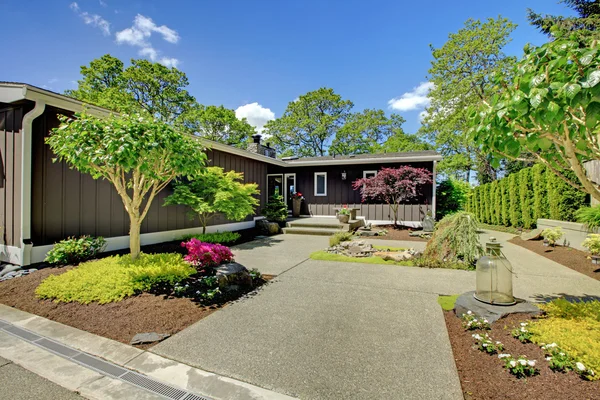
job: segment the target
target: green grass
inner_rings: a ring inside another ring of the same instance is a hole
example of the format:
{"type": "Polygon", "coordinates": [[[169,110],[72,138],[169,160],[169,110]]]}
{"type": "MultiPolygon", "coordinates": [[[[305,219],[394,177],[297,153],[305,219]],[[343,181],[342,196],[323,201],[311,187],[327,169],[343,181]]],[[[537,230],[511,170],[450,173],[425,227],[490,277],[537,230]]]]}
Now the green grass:
{"type": "Polygon", "coordinates": [[[450,311],[454,309],[455,303],[457,299],[460,295],[441,295],[439,296],[438,297],[438,302],[444,311],[450,311]]]}
{"type": "MultiPolygon", "coordinates": [[[[317,251],[311,254],[310,258],[314,260],[346,262],[354,263],[373,264],[393,265],[400,266],[413,266],[412,261],[407,261],[397,262],[389,260],[384,260],[383,258],[374,256],[370,257],[358,258],[354,257],[350,257],[337,254],[328,253],[328,252],[323,250],[321,251],[317,251]]],[[[388,249],[388,247],[382,246],[383,248],[388,249]]]]}

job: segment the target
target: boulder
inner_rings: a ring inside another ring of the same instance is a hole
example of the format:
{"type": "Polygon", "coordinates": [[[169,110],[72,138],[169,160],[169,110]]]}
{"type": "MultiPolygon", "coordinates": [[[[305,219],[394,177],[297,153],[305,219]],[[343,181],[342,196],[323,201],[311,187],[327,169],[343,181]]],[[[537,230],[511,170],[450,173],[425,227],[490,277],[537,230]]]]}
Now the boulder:
{"type": "Polygon", "coordinates": [[[482,302],[474,298],[474,291],[470,291],[459,296],[455,304],[454,312],[459,317],[460,317],[470,311],[479,317],[487,319],[491,323],[492,323],[508,315],[518,313],[537,315],[541,313],[541,310],[533,304],[525,300],[519,299],[515,299],[518,303],[508,306],[494,305],[482,302]]]}
{"type": "Polygon", "coordinates": [[[232,262],[231,263],[223,264],[219,266],[215,269],[215,275],[217,279],[220,288],[225,288],[233,285],[240,286],[252,286],[252,278],[249,273],[247,269],[242,265],[238,263],[232,262]]]}
{"type": "Polygon", "coordinates": [[[388,260],[397,262],[409,260],[413,258],[413,254],[410,251],[406,250],[404,251],[397,251],[395,252],[391,251],[387,251],[375,252],[372,256],[380,257],[385,260],[388,260]]]}
{"type": "Polygon", "coordinates": [[[20,270],[21,268],[22,267],[10,264],[5,264],[0,267],[0,277],[1,277],[11,272],[20,270]]]}
{"type": "Polygon", "coordinates": [[[153,332],[149,333],[144,333],[136,334],[133,338],[130,343],[131,345],[135,345],[151,343],[162,341],[170,336],[169,334],[161,334],[153,332]]]}
{"type": "Polygon", "coordinates": [[[265,219],[261,219],[263,220],[257,220],[256,223],[256,227],[259,231],[261,234],[266,235],[268,236],[273,235],[280,233],[280,227],[278,223],[274,222],[270,222],[265,219]]]}
{"type": "Polygon", "coordinates": [[[523,240],[537,240],[541,238],[541,234],[543,230],[544,229],[534,229],[529,232],[526,232],[522,233],[521,238],[523,240]]]}

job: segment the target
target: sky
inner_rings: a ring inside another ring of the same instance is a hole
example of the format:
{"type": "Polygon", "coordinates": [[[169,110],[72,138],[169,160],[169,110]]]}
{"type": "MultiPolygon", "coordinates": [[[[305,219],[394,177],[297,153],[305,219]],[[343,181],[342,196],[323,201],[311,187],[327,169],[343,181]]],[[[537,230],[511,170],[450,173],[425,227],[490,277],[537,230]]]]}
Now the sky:
{"type": "Polygon", "coordinates": [[[467,19],[483,19],[503,15],[518,25],[505,52],[519,57],[526,43],[541,44],[548,40],[527,23],[526,14],[528,8],[547,14],[571,15],[567,9],[555,0],[433,0],[427,1],[365,0],[210,0],[131,1],[121,0],[0,0],[0,36],[5,38],[5,57],[0,65],[0,81],[24,82],[58,92],[75,88],[81,66],[108,53],[128,63],[131,58],[145,58],[181,69],[189,79],[189,92],[203,105],[222,105],[235,110],[238,117],[245,117],[260,130],[268,120],[281,116],[289,102],[310,91],[329,86],[344,98],[355,102],[355,112],[369,107],[401,114],[407,121],[404,126],[405,132],[414,133],[420,126],[419,115],[427,105],[427,73],[431,60],[430,45],[441,47],[450,33],[458,31],[467,19]]]}

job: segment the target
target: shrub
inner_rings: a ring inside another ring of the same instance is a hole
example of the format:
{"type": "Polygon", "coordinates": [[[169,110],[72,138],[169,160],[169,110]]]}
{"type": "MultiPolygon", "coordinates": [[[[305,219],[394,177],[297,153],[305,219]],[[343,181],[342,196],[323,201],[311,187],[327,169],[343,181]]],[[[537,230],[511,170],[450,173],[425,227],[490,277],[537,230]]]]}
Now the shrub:
{"type": "Polygon", "coordinates": [[[546,240],[547,240],[553,247],[556,243],[563,235],[564,234],[561,227],[556,227],[552,228],[548,228],[544,229],[541,233],[541,236],[546,240]]]}
{"type": "Polygon", "coordinates": [[[468,201],[471,196],[472,189],[470,184],[466,182],[451,177],[439,183],[436,190],[436,219],[440,220],[445,216],[465,209],[468,201]]]}
{"type": "Polygon", "coordinates": [[[514,375],[518,378],[530,377],[536,375],[539,371],[535,368],[536,362],[535,360],[528,360],[526,356],[521,356],[515,359],[509,354],[500,354],[498,357],[505,361],[505,367],[510,373],[514,375]]]}
{"type": "Polygon", "coordinates": [[[600,205],[597,205],[593,207],[582,207],[578,209],[575,213],[575,217],[577,222],[584,224],[587,230],[593,232],[600,228],[600,205]]]}
{"type": "Polygon", "coordinates": [[[329,246],[332,247],[339,245],[340,243],[344,241],[348,241],[352,240],[353,236],[353,232],[338,232],[329,237],[329,246]]]}
{"type": "Polygon", "coordinates": [[[532,172],[533,190],[533,216],[534,222],[541,218],[548,218],[548,206],[547,189],[545,167],[543,164],[536,164],[531,168],[532,172]]]}
{"type": "Polygon", "coordinates": [[[203,234],[186,235],[181,238],[182,241],[188,241],[191,239],[196,239],[202,242],[206,243],[221,244],[225,244],[232,243],[238,240],[241,236],[239,233],[226,231],[224,232],[219,232],[203,234]]]}
{"type": "Polygon", "coordinates": [[[589,252],[593,255],[600,255],[600,234],[589,234],[582,244],[583,247],[587,248],[589,252]]]}
{"type": "Polygon", "coordinates": [[[512,226],[521,226],[521,214],[520,199],[519,195],[520,191],[519,184],[518,174],[512,174],[508,176],[509,183],[508,190],[510,209],[510,216],[509,221],[512,226]]]}
{"type": "Polygon", "coordinates": [[[488,319],[477,318],[471,311],[467,311],[467,313],[461,316],[463,328],[466,330],[490,330],[490,325],[488,319]]]}
{"type": "Polygon", "coordinates": [[[218,244],[206,243],[194,238],[180,244],[188,250],[188,254],[183,259],[200,270],[207,268],[215,267],[223,263],[229,262],[233,260],[233,255],[231,251],[228,247],[218,244]]]}
{"type": "Polygon", "coordinates": [[[286,222],[288,215],[288,208],[284,201],[283,197],[277,192],[272,196],[270,197],[268,202],[262,210],[262,214],[268,221],[273,222],[286,222]]]}
{"type": "Polygon", "coordinates": [[[481,335],[476,333],[471,336],[477,341],[477,345],[479,350],[488,354],[496,354],[504,350],[504,347],[502,343],[498,341],[494,341],[490,338],[488,334],[481,335]]]}
{"type": "Polygon", "coordinates": [[[97,302],[101,304],[119,301],[126,297],[148,290],[159,283],[173,284],[182,280],[195,273],[195,269],[187,264],[179,254],[142,254],[134,261],[129,255],[108,257],[103,259],[85,262],[74,268],[60,275],[53,275],[43,280],[36,290],[36,295],[42,299],[52,299],[58,302],[77,302],[85,304],[92,302],[97,302]]]}
{"type": "Polygon", "coordinates": [[[475,261],[483,252],[478,233],[478,223],[475,217],[471,214],[467,212],[460,212],[444,217],[437,225],[435,231],[427,244],[426,248],[423,255],[426,259],[433,259],[446,262],[463,262],[472,266],[475,261]]]}
{"type": "Polygon", "coordinates": [[[511,335],[518,340],[523,343],[529,343],[531,342],[532,334],[527,327],[529,323],[523,322],[522,322],[519,327],[516,328],[511,331],[511,335]]]}
{"type": "Polygon", "coordinates": [[[106,245],[106,240],[102,237],[83,236],[79,238],[70,238],[56,243],[52,249],[48,253],[45,259],[46,262],[53,264],[63,265],[74,264],[94,258],[98,254],[103,251],[106,245]]]}
{"type": "Polygon", "coordinates": [[[533,218],[533,199],[531,195],[533,191],[532,177],[530,168],[524,168],[518,172],[519,184],[519,199],[521,210],[522,227],[529,230],[536,222],[533,218]]]}

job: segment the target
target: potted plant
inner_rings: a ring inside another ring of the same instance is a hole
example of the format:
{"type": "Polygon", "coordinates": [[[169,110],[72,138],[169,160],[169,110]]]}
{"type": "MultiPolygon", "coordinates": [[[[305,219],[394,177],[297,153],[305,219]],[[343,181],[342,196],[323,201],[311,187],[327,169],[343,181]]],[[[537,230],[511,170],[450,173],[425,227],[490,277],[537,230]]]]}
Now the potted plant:
{"type": "Polygon", "coordinates": [[[342,223],[348,223],[349,221],[351,212],[349,208],[348,207],[344,205],[338,212],[338,220],[342,223]]]}
{"type": "Polygon", "coordinates": [[[563,235],[564,234],[561,227],[556,227],[552,228],[547,228],[542,231],[541,235],[544,239],[544,246],[548,246],[549,245],[553,247],[554,247],[556,243],[563,235]]]}
{"type": "Polygon", "coordinates": [[[591,255],[592,264],[600,264],[600,234],[589,234],[582,244],[583,247],[587,248],[591,255]]]}
{"type": "Polygon", "coordinates": [[[291,197],[292,199],[292,216],[295,217],[299,217],[300,215],[302,201],[304,200],[302,193],[298,192],[294,192],[291,197]]]}

